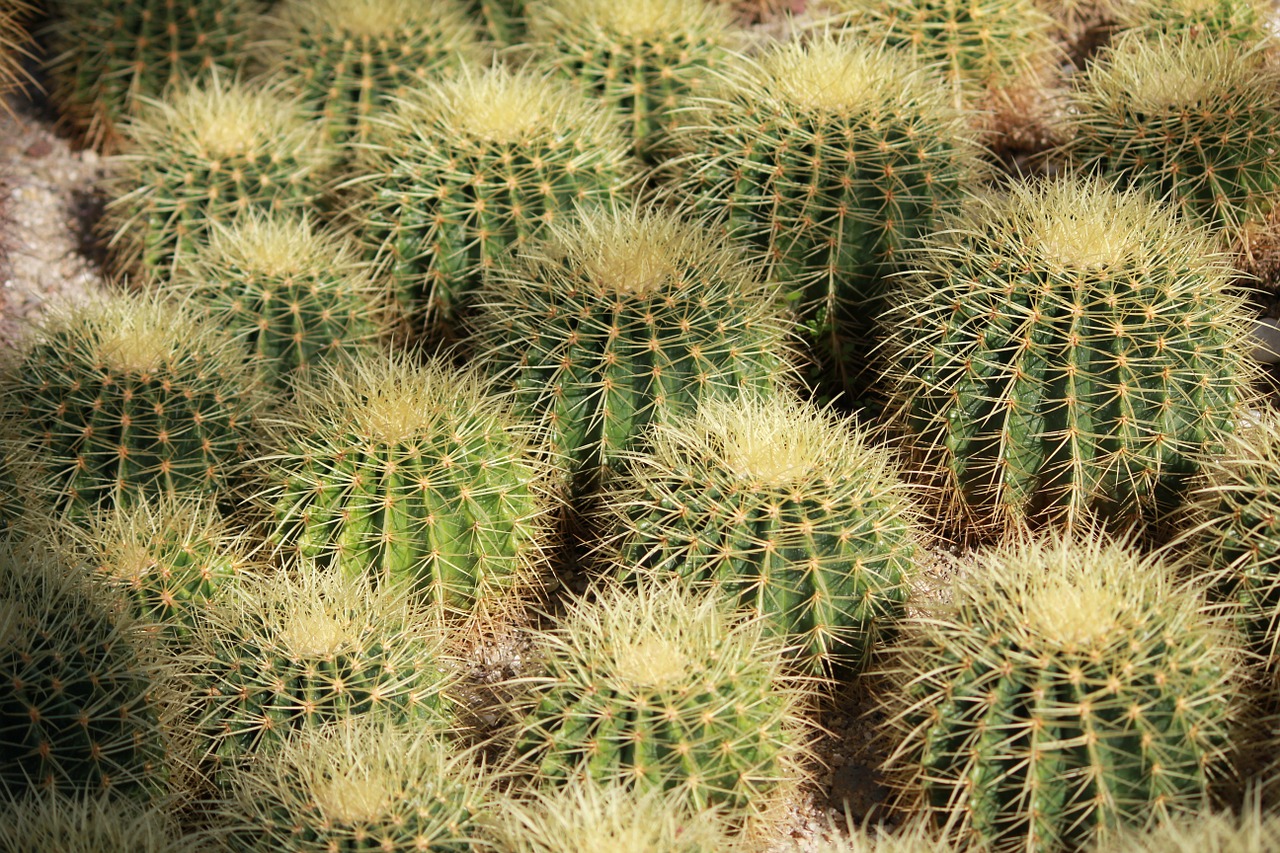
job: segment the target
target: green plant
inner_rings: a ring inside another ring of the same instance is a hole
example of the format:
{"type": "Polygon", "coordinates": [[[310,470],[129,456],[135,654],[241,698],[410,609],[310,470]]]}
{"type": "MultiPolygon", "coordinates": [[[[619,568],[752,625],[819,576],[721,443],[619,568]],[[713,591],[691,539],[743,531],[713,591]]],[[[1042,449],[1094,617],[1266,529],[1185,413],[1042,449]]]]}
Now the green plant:
{"type": "Polygon", "coordinates": [[[1139,30],[1146,36],[1162,35],[1176,37],[1183,34],[1192,39],[1232,43],[1239,47],[1249,48],[1275,37],[1268,29],[1267,21],[1271,11],[1271,4],[1265,0],[1122,0],[1116,3],[1116,17],[1122,28],[1139,30]]]}
{"type": "Polygon", "coordinates": [[[636,152],[650,161],[662,159],[669,148],[667,137],[682,108],[689,104],[690,98],[706,91],[720,69],[731,61],[734,42],[744,40],[727,8],[707,0],[632,0],[623,4],[612,0],[553,0],[530,6],[528,24],[530,40],[540,62],[562,76],[584,87],[592,98],[608,104],[626,118],[636,152]]]}
{"type": "Polygon", "coordinates": [[[245,340],[248,357],[261,381],[279,391],[287,392],[300,382],[305,382],[318,365],[346,361],[381,351],[391,326],[385,285],[375,279],[372,267],[359,256],[359,248],[348,238],[313,226],[308,218],[251,211],[228,224],[211,223],[207,243],[195,247],[165,288],[168,293],[180,294],[210,322],[245,340]]]}
{"type": "Polygon", "coordinates": [[[1203,810],[1178,820],[1163,823],[1145,832],[1132,831],[1118,834],[1114,839],[1090,849],[1092,853],[1267,853],[1280,848],[1280,817],[1266,813],[1256,802],[1246,805],[1240,814],[1234,815],[1228,812],[1203,810]]]}
{"type": "Polygon", "coordinates": [[[328,853],[335,850],[354,851],[460,853],[486,848],[478,820],[492,801],[491,780],[480,770],[474,754],[454,749],[429,729],[372,718],[356,718],[303,731],[273,756],[248,768],[235,782],[235,795],[227,807],[226,823],[238,839],[237,850],[294,853],[328,853]]]}
{"type": "Polygon", "coordinates": [[[30,791],[23,796],[0,803],[0,853],[156,853],[196,853],[209,838],[181,832],[172,816],[172,805],[162,802],[145,806],[124,798],[101,794],[68,796],[55,790],[30,791]]]}
{"type": "Polygon", "coordinates": [[[760,624],[743,620],[714,595],[694,592],[677,582],[639,584],[630,590],[605,585],[592,600],[572,599],[560,626],[534,635],[541,657],[525,682],[530,694],[515,746],[521,762],[535,770],[538,783],[562,784],[584,777],[603,785],[623,783],[641,790],[670,789],[692,808],[723,807],[729,820],[739,823],[763,819],[780,796],[800,777],[797,762],[808,753],[807,730],[801,713],[811,693],[808,684],[785,675],[783,644],[763,636],[760,624]]]}
{"type": "Polygon", "coordinates": [[[463,73],[455,81],[427,83],[407,99],[357,161],[350,215],[361,224],[368,250],[387,262],[401,302],[427,313],[428,321],[439,327],[457,319],[486,271],[514,246],[522,246],[549,225],[572,213],[576,205],[619,200],[639,172],[614,115],[559,80],[525,71],[511,72],[500,66],[483,74],[463,73]]]}
{"type": "Polygon", "coordinates": [[[1125,826],[1141,826],[1194,811],[1204,800],[1213,777],[1227,769],[1231,729],[1242,685],[1241,649],[1225,618],[1204,602],[1203,587],[1175,582],[1173,564],[1094,534],[1033,540],[1019,537],[978,554],[952,587],[950,602],[909,621],[889,675],[904,687],[887,701],[900,739],[889,763],[901,773],[900,805],[928,817],[957,843],[997,850],[1048,851],[1074,849],[1125,826]]]}
{"type": "Polygon", "coordinates": [[[1158,521],[1182,501],[1205,453],[1212,452],[1251,396],[1250,324],[1239,293],[1229,287],[1232,271],[1209,238],[1139,191],[1118,192],[1101,183],[1066,177],[1032,185],[1014,184],[1006,195],[982,197],[914,253],[914,272],[904,280],[884,321],[894,339],[888,358],[895,388],[891,415],[908,438],[917,464],[933,476],[938,513],[953,520],[996,532],[1027,525],[1085,526],[1098,522],[1120,526],[1158,521]]]}
{"type": "Polygon", "coordinates": [[[768,392],[790,380],[788,321],[773,284],[761,278],[753,258],[719,238],[701,224],[662,210],[627,208],[589,212],[574,224],[551,227],[545,240],[495,270],[483,292],[474,335],[490,371],[514,388],[517,412],[546,426],[551,451],[568,462],[577,495],[585,494],[618,462],[620,455],[637,448],[648,424],[692,409],[701,398],[747,391],[768,392]]]}
{"type": "Polygon", "coordinates": [[[204,242],[213,223],[228,224],[243,211],[302,212],[316,204],[339,151],[324,140],[320,125],[308,121],[300,102],[274,90],[213,77],[171,90],[164,100],[145,100],[125,128],[129,141],[113,162],[116,168],[108,186],[106,227],[113,232],[110,240],[116,269],[166,279],[194,247],[204,242]]]}
{"type": "Polygon", "coordinates": [[[1127,185],[1146,187],[1169,200],[1182,214],[1202,219],[1231,239],[1262,223],[1280,186],[1280,73],[1260,45],[1247,48],[1227,39],[1145,35],[1140,31],[1120,35],[1080,76],[1071,94],[1065,125],[1069,138],[1062,150],[1078,168],[1127,185]]]}
{"type": "Polygon", "coordinates": [[[51,0],[51,22],[46,32],[50,44],[47,65],[52,82],[51,99],[59,107],[64,121],[89,145],[111,150],[132,132],[121,128],[121,124],[136,106],[139,98],[159,98],[171,87],[221,68],[224,73],[237,73],[249,59],[251,33],[260,25],[262,4],[254,0],[51,0]]]}
{"type": "Polygon", "coordinates": [[[649,451],[635,458],[625,479],[603,498],[616,530],[616,568],[625,576],[650,573],[713,586],[764,622],[765,632],[787,640],[804,668],[820,672],[832,667],[861,669],[878,641],[905,613],[908,585],[923,536],[907,489],[887,452],[870,444],[866,432],[850,421],[781,394],[772,397],[704,402],[694,416],[657,427],[649,451]]]}
{"type": "Polygon", "coordinates": [[[513,601],[510,594],[534,583],[549,525],[547,466],[537,460],[533,436],[507,411],[507,403],[476,370],[462,371],[436,359],[420,366],[407,357],[373,356],[356,363],[348,371],[331,371],[304,392],[273,452],[265,499],[274,506],[276,546],[376,585],[408,585],[432,609],[445,615],[491,616],[513,601]]]}
{"type": "Polygon", "coordinates": [[[526,36],[526,0],[466,0],[469,12],[476,19],[482,22],[490,38],[499,46],[506,47],[521,44],[526,36]]]}
{"type": "Polygon", "coordinates": [[[79,305],[68,304],[49,312],[23,351],[12,356],[7,364],[0,408],[15,426],[11,452],[35,443],[47,479],[40,485],[60,507],[79,513],[100,505],[125,504],[146,496],[200,491],[228,497],[250,439],[249,428],[262,400],[244,366],[245,359],[238,344],[182,306],[155,295],[102,294],[79,305]]]}
{"type": "Polygon", "coordinates": [[[443,0],[284,0],[274,12],[272,37],[262,59],[298,89],[312,113],[321,117],[335,139],[359,143],[369,138],[370,119],[426,81],[454,73],[463,64],[478,68],[487,58],[474,24],[468,19],[464,5],[443,0]]]}

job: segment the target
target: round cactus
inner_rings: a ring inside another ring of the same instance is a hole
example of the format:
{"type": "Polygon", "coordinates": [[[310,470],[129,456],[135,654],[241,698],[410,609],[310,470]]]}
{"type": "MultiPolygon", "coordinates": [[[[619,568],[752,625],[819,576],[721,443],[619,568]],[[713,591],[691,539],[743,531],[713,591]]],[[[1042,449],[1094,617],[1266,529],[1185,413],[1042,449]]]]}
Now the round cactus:
{"type": "Polygon", "coordinates": [[[385,720],[354,718],[303,732],[268,759],[252,766],[236,780],[236,795],[230,803],[225,823],[238,842],[235,850],[294,853],[328,853],[335,850],[353,851],[463,853],[483,847],[479,819],[493,798],[489,782],[470,753],[453,750],[435,734],[416,725],[392,724],[385,720]]]}
{"type": "Polygon", "coordinates": [[[678,583],[643,583],[631,590],[605,586],[593,602],[572,600],[560,627],[536,635],[544,657],[527,681],[532,694],[516,743],[521,762],[535,768],[539,782],[562,783],[585,777],[601,784],[626,783],[642,790],[669,789],[693,808],[723,807],[734,822],[761,818],[798,779],[797,760],[807,753],[807,733],[801,712],[809,697],[808,686],[784,673],[784,646],[762,635],[759,624],[737,618],[715,595],[695,593],[678,583]]]}
{"type": "Polygon", "coordinates": [[[650,161],[660,159],[667,150],[667,134],[690,97],[705,91],[722,66],[730,60],[733,43],[741,37],[728,10],[710,0],[633,0],[623,3],[612,0],[555,0],[530,6],[529,22],[530,40],[542,63],[586,88],[593,98],[610,105],[626,118],[636,152],[650,161]]]}
{"type": "Polygon", "coordinates": [[[593,212],[571,226],[552,228],[544,242],[521,253],[512,263],[496,270],[484,292],[475,332],[490,369],[512,385],[521,416],[544,423],[553,452],[568,460],[577,494],[586,494],[626,451],[636,449],[648,424],[693,408],[700,398],[746,391],[768,392],[788,381],[788,325],[774,285],[761,279],[751,258],[696,224],[664,211],[626,208],[593,212]]]}
{"type": "Polygon", "coordinates": [[[487,60],[475,26],[467,17],[465,8],[448,0],[286,0],[274,10],[274,31],[263,61],[301,90],[307,106],[326,123],[335,139],[363,141],[368,137],[371,117],[428,80],[447,75],[463,65],[479,66],[487,60]]]}
{"type": "Polygon", "coordinates": [[[156,297],[112,294],[50,313],[28,347],[8,364],[0,406],[17,428],[17,440],[37,444],[47,479],[42,485],[61,506],[78,513],[105,502],[124,504],[147,495],[189,492],[228,494],[247,447],[250,422],[260,401],[237,343],[178,304],[156,297]]]}
{"type": "Polygon", "coordinates": [[[168,747],[160,721],[160,683],[165,673],[159,665],[145,662],[137,651],[140,634],[132,623],[120,617],[74,569],[39,543],[9,541],[0,544],[0,713],[0,790],[14,796],[36,787],[71,793],[93,792],[158,793],[166,784],[168,747]]]}
{"type": "Polygon", "coordinates": [[[1034,186],[1014,185],[1007,195],[984,197],[915,253],[916,270],[893,299],[899,306],[884,318],[897,340],[889,357],[897,384],[893,416],[910,439],[918,462],[936,478],[939,513],[982,529],[1051,524],[1079,527],[1099,522],[1120,526],[1158,520],[1181,502],[1203,457],[1233,425],[1243,403],[1250,398],[1250,325],[1239,294],[1229,288],[1230,270],[1207,237],[1138,191],[1118,192],[1096,182],[1065,178],[1034,186]]]}
{"type": "Polygon", "coordinates": [[[355,166],[361,176],[353,180],[352,217],[362,223],[369,250],[388,261],[400,298],[406,305],[427,311],[428,320],[439,328],[458,317],[487,270],[512,247],[522,245],[549,224],[573,212],[576,205],[619,200],[638,171],[614,115],[559,80],[497,67],[483,74],[462,73],[456,81],[426,84],[402,105],[355,166]]]}
{"type": "Polygon", "coordinates": [[[246,582],[238,595],[221,601],[197,627],[193,637],[197,655],[193,674],[205,688],[196,717],[213,738],[209,753],[216,779],[229,781],[242,760],[274,753],[298,731],[364,714],[379,714],[441,729],[449,723],[452,714],[443,694],[453,683],[452,665],[444,651],[444,636],[424,613],[396,592],[372,592],[362,580],[344,578],[303,562],[296,576],[285,574],[246,582]]]}
{"type": "Polygon", "coordinates": [[[229,225],[212,224],[208,243],[195,248],[166,287],[167,292],[182,295],[211,322],[245,340],[252,365],[264,383],[284,393],[308,378],[317,365],[379,352],[391,325],[385,285],[377,281],[369,264],[360,258],[358,247],[347,239],[312,226],[307,218],[249,212],[229,225]]]}
{"type": "Polygon", "coordinates": [[[69,796],[52,790],[30,793],[0,805],[0,850],[4,853],[28,853],[35,850],[55,853],[196,853],[209,839],[200,834],[182,834],[172,816],[173,806],[165,803],[143,806],[131,800],[107,795],[85,795],[69,796]]]}
{"type": "Polygon", "coordinates": [[[1141,826],[1197,809],[1215,775],[1225,770],[1236,701],[1242,687],[1241,649],[1223,617],[1204,602],[1203,589],[1174,582],[1172,565],[1105,538],[1079,536],[1010,542],[974,556],[972,568],[956,581],[950,604],[913,620],[896,655],[900,663],[891,675],[905,686],[889,700],[901,739],[890,763],[902,773],[901,805],[928,816],[958,843],[994,850],[1073,850],[1122,826],[1141,826]]]}
{"type": "Polygon", "coordinates": [[[739,74],[678,135],[678,145],[684,151],[675,192],[697,208],[715,216],[726,210],[728,229],[752,241],[771,261],[776,279],[796,289],[792,295],[840,375],[856,372],[856,349],[849,339],[864,333],[869,304],[878,293],[877,278],[898,266],[903,249],[912,241],[932,231],[941,215],[959,206],[963,193],[980,172],[975,146],[967,139],[967,116],[954,106],[925,67],[890,50],[824,38],[772,47],[739,74]]]}
{"type": "Polygon", "coordinates": [[[250,37],[261,21],[262,3],[257,0],[51,0],[51,25],[46,29],[50,47],[48,66],[52,81],[51,100],[58,105],[64,121],[90,145],[111,149],[129,134],[119,126],[142,97],[159,98],[169,87],[219,68],[233,74],[244,67],[250,56],[250,37]]]}
{"type": "Polygon", "coordinates": [[[407,584],[433,609],[447,615],[494,616],[515,591],[532,583],[541,563],[549,509],[545,490],[546,466],[537,461],[531,435],[507,411],[505,402],[476,371],[459,371],[438,360],[419,367],[406,357],[368,357],[345,372],[334,372],[305,392],[272,457],[271,487],[265,497],[274,504],[277,545],[350,575],[385,585],[407,584]]]}
{"type": "Polygon", "coordinates": [[[320,126],[307,121],[300,103],[275,91],[214,78],[172,90],[165,100],[147,100],[127,125],[128,143],[114,161],[117,168],[108,188],[113,197],[106,209],[115,267],[167,280],[179,259],[206,239],[212,222],[228,224],[245,210],[302,212],[315,205],[338,151],[324,141],[320,126]]]}
{"type": "Polygon", "coordinates": [[[779,394],[773,398],[712,401],[701,405],[696,416],[658,427],[649,452],[636,458],[623,485],[605,497],[618,531],[617,566],[624,576],[642,572],[679,577],[715,587],[763,620],[766,632],[786,639],[806,669],[861,668],[881,635],[903,616],[920,534],[909,495],[886,452],[870,445],[864,432],[852,423],[779,394]]]}
{"type": "Polygon", "coordinates": [[[1063,149],[1079,169],[1091,171],[1109,180],[1146,187],[1169,200],[1185,215],[1200,218],[1232,239],[1263,221],[1280,186],[1280,72],[1261,49],[1248,50],[1228,40],[1192,38],[1188,35],[1150,38],[1138,31],[1120,37],[1088,67],[1073,90],[1066,125],[1070,138],[1063,149]]]}
{"type": "Polygon", "coordinates": [[[1091,849],[1089,853],[1267,853],[1280,848],[1280,816],[1266,813],[1254,802],[1236,816],[1226,812],[1199,812],[1189,817],[1160,825],[1147,832],[1124,832],[1108,842],[1091,849]]]}

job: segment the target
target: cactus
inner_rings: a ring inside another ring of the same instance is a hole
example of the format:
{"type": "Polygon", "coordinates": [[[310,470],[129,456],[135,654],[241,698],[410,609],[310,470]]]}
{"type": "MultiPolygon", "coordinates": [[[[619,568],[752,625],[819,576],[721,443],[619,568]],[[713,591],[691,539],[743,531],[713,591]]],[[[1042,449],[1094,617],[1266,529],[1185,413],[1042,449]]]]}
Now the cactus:
{"type": "Polygon", "coordinates": [[[884,319],[895,338],[889,357],[897,391],[891,416],[909,437],[917,460],[935,478],[939,514],[982,530],[1025,526],[1156,523],[1183,500],[1204,453],[1218,446],[1220,432],[1232,432],[1237,414],[1250,396],[1249,325],[1240,294],[1229,288],[1230,270],[1207,237],[1138,191],[1118,192],[1098,182],[1062,178],[1038,186],[1014,185],[1006,196],[983,198],[915,253],[915,269],[884,319]]]}
{"type": "Polygon", "coordinates": [[[476,371],[460,371],[437,359],[418,367],[407,356],[366,358],[347,372],[333,371],[305,393],[273,456],[266,500],[273,504],[276,522],[274,541],[308,559],[380,585],[409,584],[430,608],[442,614],[491,616],[512,600],[509,594],[531,584],[541,564],[547,525],[546,465],[536,460],[532,437],[506,410],[505,403],[476,371]]]}
{"type": "Polygon", "coordinates": [[[466,853],[483,846],[479,820],[493,798],[491,782],[479,768],[473,754],[451,748],[430,730],[376,719],[356,718],[302,732],[276,755],[251,767],[238,779],[225,821],[239,841],[235,850],[295,853],[324,853],[335,850],[361,850],[406,853],[431,850],[435,853],[466,853]]]}
{"type": "Polygon", "coordinates": [[[183,834],[171,816],[172,805],[164,803],[141,805],[131,800],[107,795],[86,795],[68,796],[53,790],[30,793],[0,804],[0,853],[30,853],[35,850],[50,853],[196,853],[209,838],[203,833],[183,834]]]}
{"type": "Polygon", "coordinates": [[[361,176],[353,180],[352,216],[363,223],[368,250],[388,261],[402,303],[426,313],[428,321],[439,329],[459,317],[485,271],[513,246],[523,245],[547,225],[572,212],[576,204],[611,201],[621,197],[638,172],[613,115],[560,81],[497,67],[483,74],[462,73],[456,81],[425,84],[394,116],[355,166],[361,176]]]}
{"type": "Polygon", "coordinates": [[[670,789],[692,808],[723,807],[731,821],[757,825],[800,777],[795,763],[809,751],[802,709],[811,696],[807,684],[784,674],[783,645],[762,635],[761,625],[737,618],[715,595],[692,592],[679,583],[641,583],[633,590],[604,585],[593,602],[571,600],[561,626],[535,635],[544,658],[527,680],[531,696],[515,742],[520,763],[535,769],[539,783],[563,783],[583,777],[601,784],[625,783],[641,790],[670,789]]]}
{"type": "Polygon", "coordinates": [[[793,288],[803,319],[812,323],[820,345],[840,376],[858,371],[856,346],[849,339],[865,333],[865,318],[879,293],[877,278],[898,266],[904,246],[933,230],[941,215],[959,206],[965,189],[981,173],[975,146],[967,139],[967,116],[954,106],[923,66],[888,50],[825,38],[774,46],[748,67],[676,137],[683,152],[675,193],[710,215],[727,210],[727,228],[753,242],[771,261],[776,279],[793,288]]]}
{"type": "Polygon", "coordinates": [[[106,294],[78,306],[67,305],[48,314],[29,345],[7,365],[0,407],[16,426],[18,440],[37,444],[48,479],[43,486],[61,507],[80,513],[104,503],[126,504],[148,495],[191,492],[229,494],[248,443],[248,429],[260,403],[237,343],[178,304],[153,296],[106,294]]]}
{"type": "Polygon", "coordinates": [[[900,740],[889,764],[901,773],[899,804],[928,817],[958,843],[993,850],[1072,850],[1125,826],[1140,826],[1194,811],[1206,796],[1211,779],[1226,769],[1229,737],[1242,685],[1241,648],[1223,616],[1204,603],[1203,588],[1174,581],[1175,565],[1094,534],[1033,540],[1016,538],[974,556],[971,569],[955,582],[950,604],[914,619],[895,655],[899,662],[890,675],[905,687],[888,701],[900,740]]]}
{"type": "Polygon", "coordinates": [[[468,10],[473,17],[482,23],[490,38],[499,46],[506,47],[522,44],[526,36],[526,0],[466,0],[468,10]]]}
{"type": "Polygon", "coordinates": [[[160,717],[164,667],[144,660],[136,646],[141,637],[134,624],[120,617],[74,569],[39,541],[7,541],[0,544],[0,725],[0,790],[14,797],[36,786],[69,794],[113,791],[128,794],[158,793],[166,785],[168,748],[160,717]]]}
{"type": "Polygon", "coordinates": [[[163,101],[147,100],[126,127],[130,142],[114,161],[117,168],[108,188],[112,198],[107,207],[107,227],[114,232],[110,240],[116,269],[167,279],[184,255],[204,241],[213,222],[228,224],[242,211],[304,211],[316,203],[338,152],[324,141],[319,126],[306,120],[301,104],[273,90],[214,78],[176,89],[163,101]]]}
{"type": "Polygon", "coordinates": [[[1087,69],[1072,92],[1064,151],[1077,167],[1125,184],[1142,186],[1166,198],[1187,216],[1200,218],[1232,240],[1262,223],[1272,206],[1271,198],[1280,188],[1280,73],[1259,46],[1248,50],[1228,40],[1146,36],[1138,31],[1119,36],[1087,69]]]}
{"type": "Polygon", "coordinates": [[[260,23],[262,3],[253,0],[51,0],[52,21],[47,31],[51,52],[47,65],[52,81],[51,100],[59,107],[63,120],[90,146],[112,150],[128,132],[120,128],[141,97],[158,98],[167,88],[201,76],[216,68],[234,74],[244,68],[250,56],[250,36],[260,23]]]}
{"type": "Polygon", "coordinates": [[[442,730],[453,718],[444,694],[456,679],[444,648],[444,636],[424,613],[396,592],[371,592],[362,580],[342,577],[303,562],[295,575],[285,574],[245,582],[239,595],[220,602],[196,628],[193,641],[198,653],[191,675],[204,687],[197,718],[212,738],[207,755],[214,779],[225,786],[245,759],[264,760],[302,730],[371,713],[442,730]]]}
{"type": "Polygon", "coordinates": [[[657,209],[629,208],[592,212],[573,225],[553,227],[544,242],[521,253],[510,265],[498,268],[486,284],[475,334],[490,370],[511,384],[521,416],[545,423],[552,452],[568,460],[577,496],[585,495],[617,462],[620,455],[636,448],[648,424],[690,410],[701,398],[747,391],[768,392],[789,379],[787,322],[773,285],[760,278],[752,259],[696,223],[657,209]]]}
{"type": "Polygon", "coordinates": [[[1180,820],[1163,824],[1143,833],[1133,831],[1121,833],[1111,841],[1091,848],[1090,853],[1269,853],[1280,848],[1280,817],[1263,811],[1254,801],[1236,815],[1225,812],[1202,811],[1180,820]]]}
{"type": "Polygon", "coordinates": [[[530,40],[543,64],[586,88],[592,97],[610,105],[626,117],[636,153],[653,163],[667,153],[667,135],[682,109],[692,96],[705,92],[721,68],[732,59],[731,49],[742,37],[727,9],[709,0],[632,0],[623,4],[612,0],[555,0],[530,6],[529,22],[530,40]]]}
{"type": "Polygon", "coordinates": [[[24,0],[7,0],[0,10],[0,109],[10,110],[7,100],[10,93],[21,90],[31,81],[29,72],[24,68],[24,60],[32,56],[33,45],[26,21],[33,16],[34,8],[24,0]]]}
{"type": "Polygon", "coordinates": [[[1273,38],[1267,23],[1273,5],[1267,0],[1128,0],[1117,4],[1116,16],[1122,28],[1139,30],[1146,36],[1162,35],[1176,37],[1183,34],[1192,39],[1234,43],[1237,48],[1250,48],[1265,40],[1273,38]]]}
{"type": "Polygon", "coordinates": [[[335,140],[362,142],[368,138],[371,117],[387,109],[392,102],[423,82],[451,74],[462,65],[478,67],[487,60],[475,26],[467,19],[465,7],[450,0],[285,0],[276,11],[271,43],[263,58],[266,64],[300,89],[311,111],[322,118],[335,140]]]}
{"type": "Polygon", "coordinates": [[[922,535],[907,491],[887,453],[869,444],[866,433],[853,423],[780,394],[771,398],[704,402],[695,416],[658,427],[649,452],[638,457],[621,487],[606,496],[618,535],[616,564],[624,574],[659,573],[714,586],[764,622],[766,633],[778,635],[794,647],[802,668],[815,671],[862,668],[878,639],[904,615],[908,587],[922,535]]]}
{"type": "Polygon", "coordinates": [[[390,325],[385,286],[374,279],[371,267],[359,257],[359,249],[352,241],[311,225],[309,219],[251,212],[228,225],[212,223],[207,244],[197,247],[168,284],[167,292],[184,295],[210,321],[244,339],[255,371],[264,383],[284,393],[308,378],[318,365],[379,352],[390,325]]]}
{"type": "Polygon", "coordinates": [[[924,821],[913,819],[905,826],[896,827],[891,831],[885,827],[855,826],[846,812],[846,821],[841,833],[832,833],[829,837],[816,842],[799,843],[783,848],[784,853],[866,853],[959,853],[963,849],[942,838],[938,838],[935,829],[924,821]]]}

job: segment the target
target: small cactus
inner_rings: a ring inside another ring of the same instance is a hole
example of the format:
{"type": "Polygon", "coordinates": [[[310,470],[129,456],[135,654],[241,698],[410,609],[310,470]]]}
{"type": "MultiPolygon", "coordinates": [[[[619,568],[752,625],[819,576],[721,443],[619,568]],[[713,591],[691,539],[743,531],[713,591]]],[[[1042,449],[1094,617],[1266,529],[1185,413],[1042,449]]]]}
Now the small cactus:
{"type": "Polygon", "coordinates": [[[905,631],[891,676],[904,686],[889,700],[893,726],[902,736],[889,764],[901,772],[901,806],[928,816],[957,843],[995,850],[1028,851],[1074,849],[1125,826],[1142,826],[1194,811],[1206,797],[1210,782],[1227,768],[1232,723],[1242,685],[1241,649],[1223,617],[1204,603],[1203,588],[1179,584],[1172,576],[1176,566],[1096,535],[1017,540],[974,555],[972,568],[955,582],[951,603],[914,620],[905,631]]]}
{"type": "Polygon", "coordinates": [[[514,246],[522,246],[549,225],[574,212],[575,205],[619,201],[639,172],[613,114],[561,81],[527,72],[512,72],[498,66],[483,74],[462,73],[457,80],[424,84],[391,116],[355,165],[359,176],[351,181],[353,218],[362,223],[367,248],[388,262],[401,302],[427,314],[429,324],[440,327],[459,317],[488,269],[514,246]]]}
{"type": "Polygon", "coordinates": [[[1208,237],[1138,191],[1118,192],[1098,182],[1063,178],[980,199],[915,252],[915,270],[892,298],[897,306],[883,318],[896,340],[888,358],[897,384],[892,416],[911,442],[917,461],[934,476],[939,512],[957,522],[996,532],[1022,526],[1154,523],[1180,505],[1205,452],[1211,452],[1250,398],[1249,323],[1239,294],[1229,288],[1231,271],[1208,237]]]}
{"type": "Polygon", "coordinates": [[[42,488],[62,507],[80,513],[99,505],[127,504],[143,496],[195,492],[229,495],[248,444],[250,422],[261,403],[237,343],[178,304],[157,297],[108,293],[79,306],[65,306],[48,314],[29,345],[8,363],[0,406],[17,428],[15,451],[27,443],[36,444],[47,479],[42,488]]]}
{"type": "Polygon", "coordinates": [[[376,585],[408,585],[432,610],[457,616],[494,616],[515,591],[534,583],[549,522],[545,465],[536,459],[532,436],[507,411],[506,403],[476,371],[460,371],[437,359],[419,367],[408,358],[378,356],[365,359],[346,371],[334,371],[306,391],[272,455],[265,500],[274,506],[277,546],[376,585]]]}
{"type": "Polygon", "coordinates": [[[628,208],[590,212],[575,224],[553,227],[541,244],[528,248],[489,278],[476,322],[477,347],[485,353],[489,370],[514,388],[517,412],[546,426],[552,452],[568,460],[577,495],[586,495],[626,452],[637,449],[648,424],[692,409],[700,398],[749,391],[766,393],[788,382],[788,322],[774,286],[761,278],[751,258],[698,224],[657,209],[628,208]]]}
{"type": "Polygon", "coordinates": [[[124,798],[103,794],[69,796],[54,790],[34,791],[0,804],[0,853],[184,853],[198,853],[210,839],[200,833],[183,834],[172,817],[173,805],[162,802],[145,806],[124,798]]]}
{"type": "Polygon", "coordinates": [[[703,403],[695,416],[658,427],[648,452],[637,457],[621,487],[605,495],[618,535],[616,565],[621,572],[672,575],[715,587],[762,620],[766,630],[793,645],[801,665],[808,670],[861,669],[879,639],[904,615],[908,586],[922,537],[908,492],[887,453],[871,445],[863,429],[811,406],[780,395],[767,399],[751,398],[703,403]]]}
{"type": "Polygon", "coordinates": [[[252,211],[227,225],[212,223],[207,244],[196,247],[166,288],[167,292],[182,295],[210,321],[245,341],[250,362],[263,383],[283,393],[309,378],[318,365],[379,352],[389,332],[390,319],[385,285],[377,281],[369,264],[360,258],[358,247],[345,238],[313,226],[308,219],[279,214],[260,214],[252,211]]]}

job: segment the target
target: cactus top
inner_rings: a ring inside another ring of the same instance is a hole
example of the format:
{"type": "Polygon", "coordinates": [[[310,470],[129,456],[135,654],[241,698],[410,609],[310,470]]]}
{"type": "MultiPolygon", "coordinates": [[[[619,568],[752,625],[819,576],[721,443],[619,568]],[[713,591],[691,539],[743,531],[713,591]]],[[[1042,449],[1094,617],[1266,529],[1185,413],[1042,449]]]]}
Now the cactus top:
{"type": "Polygon", "coordinates": [[[1275,80],[1275,74],[1241,54],[1241,47],[1228,42],[1164,37],[1151,39],[1127,35],[1121,37],[1106,54],[1106,61],[1092,64],[1087,72],[1086,85],[1094,97],[1111,108],[1160,113],[1188,108],[1227,109],[1235,102],[1259,98],[1264,89],[1275,80]]]}
{"type": "Polygon", "coordinates": [[[567,22],[576,27],[592,27],[619,37],[643,39],[657,37],[670,38],[672,33],[687,32],[699,33],[715,30],[729,30],[733,18],[725,7],[703,0],[628,0],[622,3],[615,0],[552,0],[544,4],[531,4],[529,27],[535,38],[545,38],[567,22]]]}
{"type": "Polygon", "coordinates": [[[469,22],[461,7],[444,2],[424,2],[420,0],[285,0],[275,14],[282,32],[318,31],[341,35],[394,37],[396,33],[428,24],[446,37],[439,40],[442,49],[467,54],[478,62],[482,57],[474,25],[469,22]]]}
{"type": "Polygon", "coordinates": [[[256,210],[249,210],[229,224],[213,223],[209,235],[209,248],[190,260],[203,268],[199,271],[208,279],[225,276],[229,266],[249,275],[258,274],[274,278],[311,274],[335,280],[350,279],[352,289],[365,292],[371,297],[379,286],[372,280],[370,265],[361,258],[353,243],[336,237],[330,232],[315,228],[307,217],[271,216],[256,210]]]}

